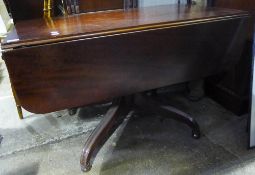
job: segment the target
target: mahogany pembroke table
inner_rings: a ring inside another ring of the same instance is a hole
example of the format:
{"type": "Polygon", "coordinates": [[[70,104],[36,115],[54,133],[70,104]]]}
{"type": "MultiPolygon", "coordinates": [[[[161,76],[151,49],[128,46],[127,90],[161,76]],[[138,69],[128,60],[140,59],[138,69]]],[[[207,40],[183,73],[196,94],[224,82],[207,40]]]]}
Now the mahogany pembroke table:
{"type": "Polygon", "coordinates": [[[87,140],[81,156],[81,166],[83,171],[89,171],[94,157],[102,145],[115,130],[131,109],[145,110],[149,112],[176,119],[188,125],[192,130],[193,138],[200,138],[200,131],[197,122],[187,114],[173,107],[161,105],[154,90],[161,87],[205,77],[227,69],[236,64],[241,53],[247,33],[247,22],[249,18],[249,14],[243,11],[182,5],[168,5],[127,10],[116,10],[101,12],[75,15],[67,17],[62,17],[17,21],[13,30],[3,43],[3,57],[7,66],[13,88],[22,107],[34,113],[46,113],[69,108],[89,105],[109,100],[113,100],[111,107],[100,123],[87,140]],[[153,92],[148,95],[148,91],[153,92]]]}

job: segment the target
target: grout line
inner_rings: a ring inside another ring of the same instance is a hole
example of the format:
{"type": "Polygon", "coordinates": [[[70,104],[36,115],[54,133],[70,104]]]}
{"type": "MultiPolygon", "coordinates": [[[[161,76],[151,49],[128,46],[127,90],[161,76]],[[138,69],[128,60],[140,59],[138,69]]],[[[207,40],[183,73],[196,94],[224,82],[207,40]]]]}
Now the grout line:
{"type": "Polygon", "coordinates": [[[218,143],[215,142],[211,139],[205,135],[204,135],[210,142],[222,148],[227,152],[234,156],[234,157],[238,158],[238,160],[242,161],[240,157],[233,152],[222,145],[218,143]]]}
{"type": "Polygon", "coordinates": [[[52,144],[59,143],[68,139],[74,138],[82,135],[85,134],[92,132],[96,126],[94,126],[94,127],[85,131],[79,132],[75,134],[67,136],[64,137],[59,139],[59,137],[52,138],[52,139],[45,142],[41,144],[36,145],[32,145],[32,146],[26,148],[22,148],[18,150],[16,150],[2,154],[0,155],[0,159],[5,157],[10,156],[14,154],[19,153],[30,150],[37,148],[39,148],[46,145],[52,144]]]}

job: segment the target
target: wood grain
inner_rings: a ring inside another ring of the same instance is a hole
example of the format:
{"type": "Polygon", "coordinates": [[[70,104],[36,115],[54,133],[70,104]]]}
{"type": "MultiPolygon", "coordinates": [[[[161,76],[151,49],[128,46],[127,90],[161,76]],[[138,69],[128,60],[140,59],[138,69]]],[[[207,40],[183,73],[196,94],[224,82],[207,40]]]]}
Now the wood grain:
{"type": "Polygon", "coordinates": [[[218,7],[224,7],[230,9],[237,9],[241,10],[240,9],[244,10],[255,11],[255,1],[253,0],[244,0],[246,1],[242,0],[214,0],[214,5],[218,7]]]}
{"type": "Polygon", "coordinates": [[[178,5],[168,5],[166,6],[161,6],[141,8],[128,11],[119,10],[108,12],[103,12],[88,14],[82,14],[70,17],[61,17],[50,19],[41,19],[22,21],[16,23],[15,28],[8,36],[3,44],[3,49],[18,47],[52,43],[63,41],[68,41],[76,39],[80,39],[110,35],[118,33],[123,33],[140,31],[143,29],[152,29],[159,28],[163,26],[175,26],[179,25],[200,23],[224,19],[226,20],[233,17],[244,16],[248,14],[242,11],[213,8],[209,9],[205,7],[194,6],[188,7],[184,5],[176,6],[178,5]]]}
{"type": "Polygon", "coordinates": [[[248,33],[249,40],[253,40],[254,31],[255,15],[255,0],[214,0],[214,6],[217,7],[232,9],[244,10],[248,11],[252,14],[252,18],[250,20],[249,28],[250,30],[248,31],[249,35],[248,33]]]}
{"type": "Polygon", "coordinates": [[[240,55],[243,44],[246,37],[247,23],[247,16],[241,16],[235,18],[218,21],[210,21],[197,24],[182,26],[156,29],[148,31],[136,32],[104,37],[77,40],[59,43],[55,43],[15,49],[9,52],[5,52],[3,56],[6,62],[11,80],[19,98],[21,105],[28,110],[35,113],[43,113],[55,111],[63,109],[91,104],[114,98],[165,86],[177,83],[191,80],[214,74],[235,64],[240,55]]]}

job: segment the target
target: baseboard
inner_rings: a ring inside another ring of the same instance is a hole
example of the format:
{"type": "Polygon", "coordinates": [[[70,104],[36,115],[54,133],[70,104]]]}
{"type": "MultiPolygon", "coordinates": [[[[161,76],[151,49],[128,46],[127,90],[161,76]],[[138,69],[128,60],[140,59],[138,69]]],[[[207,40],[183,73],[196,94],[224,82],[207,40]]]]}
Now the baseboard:
{"type": "Polygon", "coordinates": [[[220,104],[227,109],[231,111],[237,115],[242,115],[246,113],[248,113],[249,105],[250,102],[249,97],[245,96],[241,96],[237,94],[229,89],[218,84],[216,84],[206,83],[205,88],[206,95],[208,96],[220,104]]]}

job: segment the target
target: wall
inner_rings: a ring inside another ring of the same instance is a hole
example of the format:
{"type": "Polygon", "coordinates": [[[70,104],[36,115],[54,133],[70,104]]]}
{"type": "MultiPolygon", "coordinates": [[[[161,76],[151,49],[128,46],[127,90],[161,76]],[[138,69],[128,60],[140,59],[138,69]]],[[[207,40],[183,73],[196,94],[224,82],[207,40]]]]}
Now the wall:
{"type": "Polygon", "coordinates": [[[178,0],[139,0],[139,5],[140,7],[151,6],[160,5],[169,4],[173,4],[177,3],[178,0]]]}
{"type": "MultiPolygon", "coordinates": [[[[140,7],[152,6],[159,5],[175,4],[179,1],[177,0],[139,0],[139,3],[140,7]]],[[[206,0],[194,0],[198,3],[201,3],[205,1],[206,0]]],[[[181,3],[185,3],[188,1],[186,0],[181,0],[181,3]]]]}

